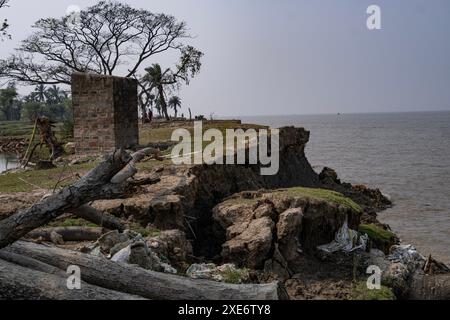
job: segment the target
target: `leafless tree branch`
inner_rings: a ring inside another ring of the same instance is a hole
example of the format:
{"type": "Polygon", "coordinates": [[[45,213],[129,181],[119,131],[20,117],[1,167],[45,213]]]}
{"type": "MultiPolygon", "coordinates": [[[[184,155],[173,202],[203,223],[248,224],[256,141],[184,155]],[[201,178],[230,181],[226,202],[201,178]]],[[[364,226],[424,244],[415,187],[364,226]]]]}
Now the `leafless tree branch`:
{"type": "MultiPolygon", "coordinates": [[[[2,38],[5,37],[11,37],[8,35],[6,30],[7,30],[9,26],[8,20],[6,19],[2,22],[0,22],[0,40],[4,39],[2,38]]],[[[8,6],[8,1],[10,0],[0,0],[0,9],[8,6]]]]}
{"type": "MultiPolygon", "coordinates": [[[[80,12],[78,16],[67,16],[58,19],[52,18],[41,19],[34,24],[34,33],[22,42],[15,54],[4,60],[0,60],[0,78],[7,78],[14,81],[29,84],[49,84],[70,83],[70,74],[75,71],[111,75],[116,74],[118,66],[125,65],[131,66],[124,76],[130,77],[134,76],[145,61],[158,54],[171,50],[179,50],[182,54],[188,49],[181,41],[190,37],[185,23],[177,21],[174,17],[163,14],[155,14],[146,10],[133,8],[126,4],[108,1],[100,1],[99,3],[80,12]]],[[[1,3],[8,0],[0,0],[1,3]]]]}

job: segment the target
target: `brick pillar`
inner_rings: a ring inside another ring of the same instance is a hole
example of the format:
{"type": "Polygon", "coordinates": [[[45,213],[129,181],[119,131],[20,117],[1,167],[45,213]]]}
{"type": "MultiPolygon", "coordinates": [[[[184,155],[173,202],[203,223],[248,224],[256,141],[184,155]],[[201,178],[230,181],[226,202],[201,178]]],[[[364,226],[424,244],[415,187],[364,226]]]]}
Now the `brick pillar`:
{"type": "Polygon", "coordinates": [[[137,85],[137,81],[133,79],[91,74],[77,73],[72,74],[72,91],[74,122],[74,133],[77,153],[104,153],[113,151],[119,148],[129,148],[138,145],[139,137],[137,85]]]}

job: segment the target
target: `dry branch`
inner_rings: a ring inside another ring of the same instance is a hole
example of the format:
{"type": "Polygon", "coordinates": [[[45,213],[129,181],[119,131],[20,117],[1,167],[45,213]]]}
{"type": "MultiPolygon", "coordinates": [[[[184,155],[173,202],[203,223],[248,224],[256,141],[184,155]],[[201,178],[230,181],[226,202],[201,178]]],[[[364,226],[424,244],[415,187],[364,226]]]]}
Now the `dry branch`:
{"type": "Polygon", "coordinates": [[[136,167],[137,164],[147,157],[153,156],[156,157],[160,156],[160,150],[153,148],[146,148],[135,153],[131,156],[132,158],[128,165],[111,180],[112,183],[121,183],[132,177],[136,175],[138,171],[136,167]]]}

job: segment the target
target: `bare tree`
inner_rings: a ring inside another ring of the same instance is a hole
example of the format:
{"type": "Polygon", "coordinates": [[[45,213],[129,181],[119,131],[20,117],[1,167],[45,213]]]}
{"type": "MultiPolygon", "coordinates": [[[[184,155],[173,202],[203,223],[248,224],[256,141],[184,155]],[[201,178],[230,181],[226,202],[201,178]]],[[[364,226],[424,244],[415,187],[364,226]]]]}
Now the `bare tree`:
{"type": "Polygon", "coordinates": [[[122,76],[131,77],[135,75],[144,62],[154,55],[170,50],[179,50],[181,55],[185,54],[187,46],[181,41],[189,37],[185,22],[178,22],[174,17],[163,14],[155,14],[143,9],[136,9],[124,3],[102,1],[97,4],[81,11],[77,16],[70,15],[57,19],[53,18],[41,19],[34,24],[35,31],[31,36],[24,40],[14,54],[5,60],[0,60],[0,78],[6,78],[28,84],[57,84],[61,83],[70,84],[70,76],[73,71],[111,75],[116,74],[119,65],[128,65],[128,69],[122,76]]]}
{"type": "MultiPolygon", "coordinates": [[[[3,39],[3,37],[11,37],[7,34],[7,30],[9,26],[8,20],[6,19],[2,22],[0,22],[0,39],[3,39]]],[[[7,4],[9,0],[0,0],[0,8],[8,7],[7,6],[7,4]]]]}

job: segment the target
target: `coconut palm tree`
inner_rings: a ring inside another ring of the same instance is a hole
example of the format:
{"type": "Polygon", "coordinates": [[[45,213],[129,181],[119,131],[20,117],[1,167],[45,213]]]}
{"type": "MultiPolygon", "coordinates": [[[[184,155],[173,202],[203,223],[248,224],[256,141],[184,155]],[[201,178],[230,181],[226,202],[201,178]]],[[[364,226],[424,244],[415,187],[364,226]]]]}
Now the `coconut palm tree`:
{"type": "Polygon", "coordinates": [[[178,113],[178,109],[180,109],[182,104],[182,103],[181,99],[177,96],[173,96],[169,101],[168,106],[174,109],[175,117],[176,120],[178,113]]]}
{"type": "Polygon", "coordinates": [[[143,78],[143,82],[150,86],[150,92],[154,89],[157,91],[158,99],[161,110],[167,121],[170,121],[170,117],[168,113],[168,107],[165,96],[165,87],[175,84],[173,81],[169,81],[166,76],[170,70],[169,69],[164,72],[163,73],[160,64],[153,64],[152,66],[146,69],[146,73],[143,78]]]}
{"type": "Polygon", "coordinates": [[[47,103],[52,104],[57,104],[62,103],[63,100],[67,98],[67,94],[58,87],[55,85],[52,86],[45,90],[45,96],[47,100],[47,103]]]}
{"type": "Polygon", "coordinates": [[[41,84],[35,87],[34,91],[31,95],[34,101],[38,102],[42,102],[42,103],[46,101],[46,89],[45,85],[41,84]]]}

